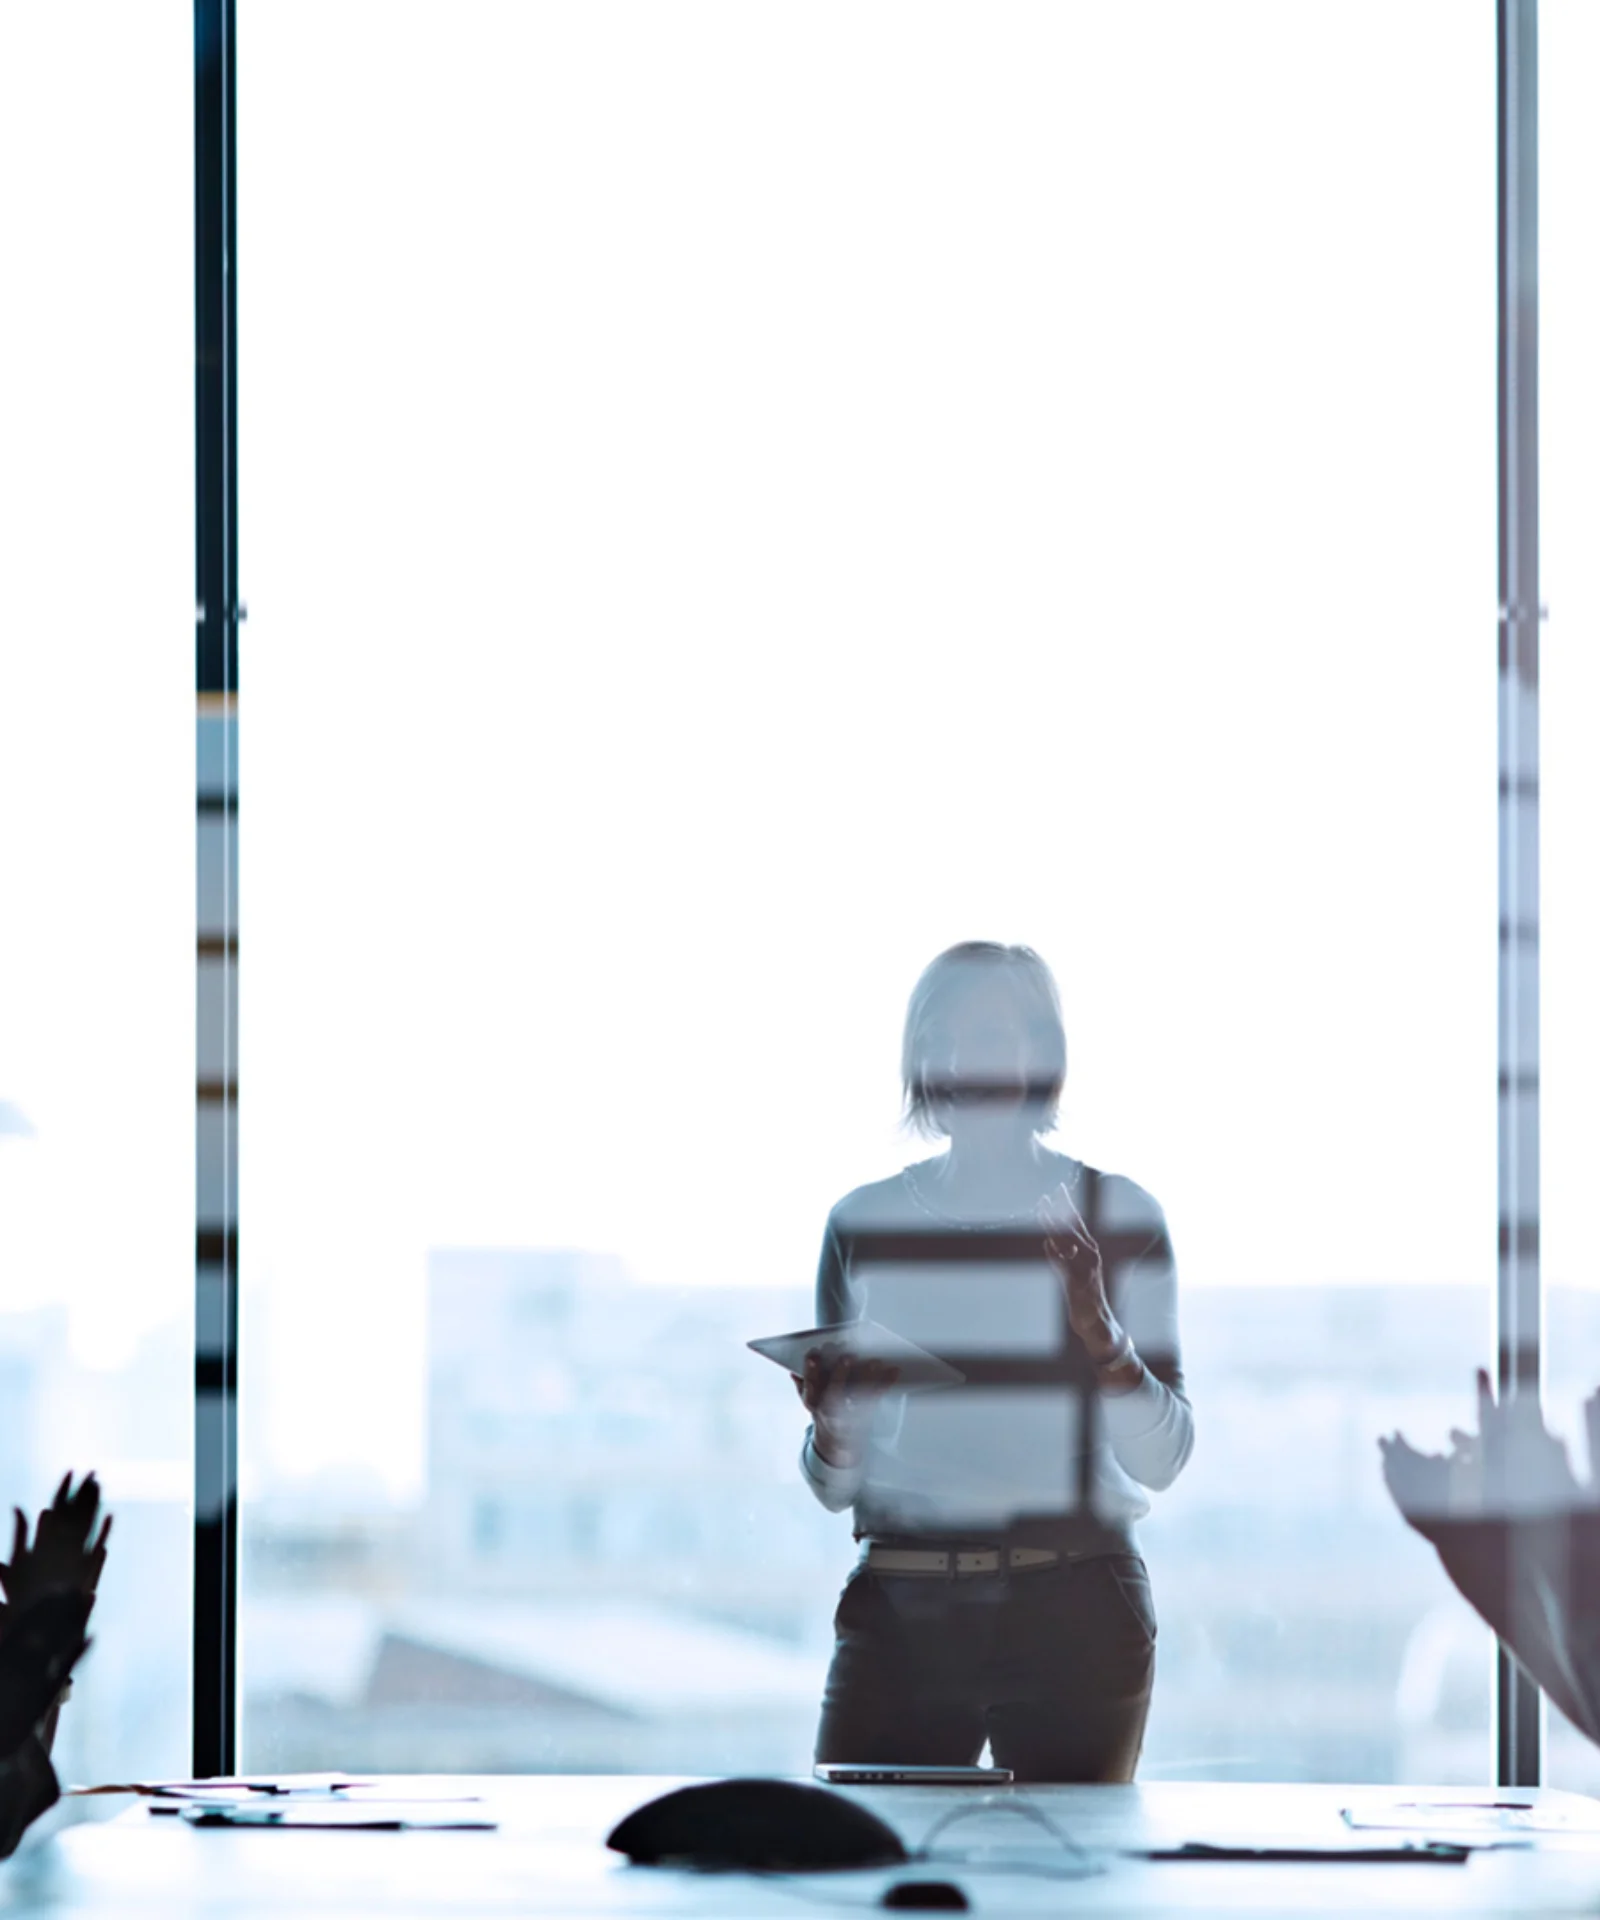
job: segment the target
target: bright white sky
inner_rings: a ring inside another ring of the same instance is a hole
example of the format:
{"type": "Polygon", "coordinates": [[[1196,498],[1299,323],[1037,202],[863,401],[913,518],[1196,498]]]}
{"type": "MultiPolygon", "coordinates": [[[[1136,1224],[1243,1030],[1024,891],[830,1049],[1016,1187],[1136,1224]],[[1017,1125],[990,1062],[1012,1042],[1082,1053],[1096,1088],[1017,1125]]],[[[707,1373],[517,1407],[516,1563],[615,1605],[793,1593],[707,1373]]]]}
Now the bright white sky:
{"type": "MultiPolygon", "coordinates": [[[[406,1494],[421,1474],[424,1260],[441,1243],[614,1249],[646,1283],[805,1281],[830,1202],[911,1152],[894,1132],[899,1019],[920,965],[957,937],[1029,940],[1059,972],[1073,1053],[1062,1143],[1145,1182],[1168,1207],[1186,1284],[1494,1281],[1494,21],[1487,0],[1056,4],[418,6],[249,0],[239,10],[243,579],[245,1385],[254,1483],[356,1466],[406,1494]]],[[[2,320],[0,810],[4,810],[0,1086],[39,1131],[0,1148],[0,1244],[10,1300],[69,1299],[84,1360],[115,1365],[139,1329],[187,1308],[191,1278],[192,482],[186,8],[106,9],[95,63],[54,16],[0,10],[0,165],[41,189],[6,198],[0,240],[36,289],[2,320]],[[119,148],[105,171],[49,108],[69,61],[119,148]]],[[[1552,1278],[1589,1280],[1581,1216],[1599,941],[1586,885],[1599,594],[1582,532],[1600,504],[1587,86],[1600,61],[1597,12],[1547,1],[1546,295],[1548,1236],[1552,1278]]]]}

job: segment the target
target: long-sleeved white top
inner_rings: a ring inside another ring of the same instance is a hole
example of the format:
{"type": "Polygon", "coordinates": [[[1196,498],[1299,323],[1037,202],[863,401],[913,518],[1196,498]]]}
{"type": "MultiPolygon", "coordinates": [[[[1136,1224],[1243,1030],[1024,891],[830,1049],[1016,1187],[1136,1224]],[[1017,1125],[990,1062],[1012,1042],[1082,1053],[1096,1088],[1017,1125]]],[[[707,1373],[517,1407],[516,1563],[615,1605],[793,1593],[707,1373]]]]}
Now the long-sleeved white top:
{"type": "Polygon", "coordinates": [[[1110,1302],[1145,1366],[1139,1386],[1118,1395],[1099,1390],[1093,1368],[1068,1324],[1064,1289],[1030,1211],[999,1220],[960,1220],[939,1211],[934,1160],[852,1193],[830,1215],[817,1277],[818,1324],[873,1319],[955,1365],[965,1378],[959,1387],[891,1392],[880,1402],[859,1464],[843,1469],[821,1459],[808,1428],[801,1454],[802,1473],[817,1499],[831,1511],[854,1507],[856,1533],[864,1537],[1056,1532],[1116,1539],[1149,1510],[1148,1490],[1169,1487],[1193,1449],[1193,1418],[1181,1375],[1175,1268],[1162,1210],[1141,1187],[1058,1154],[1041,1154],[1041,1196],[1065,1180],[1101,1250],[1110,1302]]]}

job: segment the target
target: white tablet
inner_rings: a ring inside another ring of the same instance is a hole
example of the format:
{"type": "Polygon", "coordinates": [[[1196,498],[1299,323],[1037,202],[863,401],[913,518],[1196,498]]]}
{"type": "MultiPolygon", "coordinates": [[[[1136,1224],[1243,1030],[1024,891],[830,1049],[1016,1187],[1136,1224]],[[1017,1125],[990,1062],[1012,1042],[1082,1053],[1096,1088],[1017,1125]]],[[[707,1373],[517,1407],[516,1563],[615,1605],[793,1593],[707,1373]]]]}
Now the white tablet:
{"type": "Polygon", "coordinates": [[[750,1349],[802,1378],[807,1354],[810,1350],[831,1344],[860,1359],[875,1359],[899,1369],[898,1390],[962,1384],[965,1376],[954,1367],[874,1321],[865,1319],[748,1341],[750,1349]]]}

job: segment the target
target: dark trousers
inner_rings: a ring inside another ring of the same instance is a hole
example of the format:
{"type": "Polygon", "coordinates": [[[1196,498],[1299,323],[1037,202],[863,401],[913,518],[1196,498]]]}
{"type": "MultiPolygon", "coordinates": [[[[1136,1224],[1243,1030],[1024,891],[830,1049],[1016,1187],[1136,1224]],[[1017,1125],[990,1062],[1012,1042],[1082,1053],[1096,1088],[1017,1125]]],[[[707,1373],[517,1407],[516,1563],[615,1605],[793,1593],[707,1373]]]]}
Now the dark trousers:
{"type": "Polygon", "coordinates": [[[1135,1552],[1064,1561],[1053,1568],[957,1579],[854,1572],[843,1591],[835,1617],[836,1647],[827,1682],[816,1743],[817,1761],[941,1765],[976,1763],[987,1738],[995,1765],[1011,1768],[1018,1781],[1115,1782],[1134,1778],[1152,1689],[1156,1624],[1146,1568],[1135,1552]]]}

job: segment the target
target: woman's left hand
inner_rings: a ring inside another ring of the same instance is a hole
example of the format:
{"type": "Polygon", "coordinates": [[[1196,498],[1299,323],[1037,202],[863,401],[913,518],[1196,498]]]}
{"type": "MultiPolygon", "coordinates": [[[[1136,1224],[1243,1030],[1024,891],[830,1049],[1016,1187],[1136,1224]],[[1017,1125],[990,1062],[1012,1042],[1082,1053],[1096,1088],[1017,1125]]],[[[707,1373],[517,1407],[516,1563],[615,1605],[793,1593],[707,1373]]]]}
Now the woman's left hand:
{"type": "Polygon", "coordinates": [[[1100,1250],[1064,1181],[1038,1204],[1037,1216],[1045,1232],[1045,1249],[1064,1283],[1070,1326],[1097,1364],[1118,1351],[1123,1335],[1109,1305],[1100,1250]]]}

